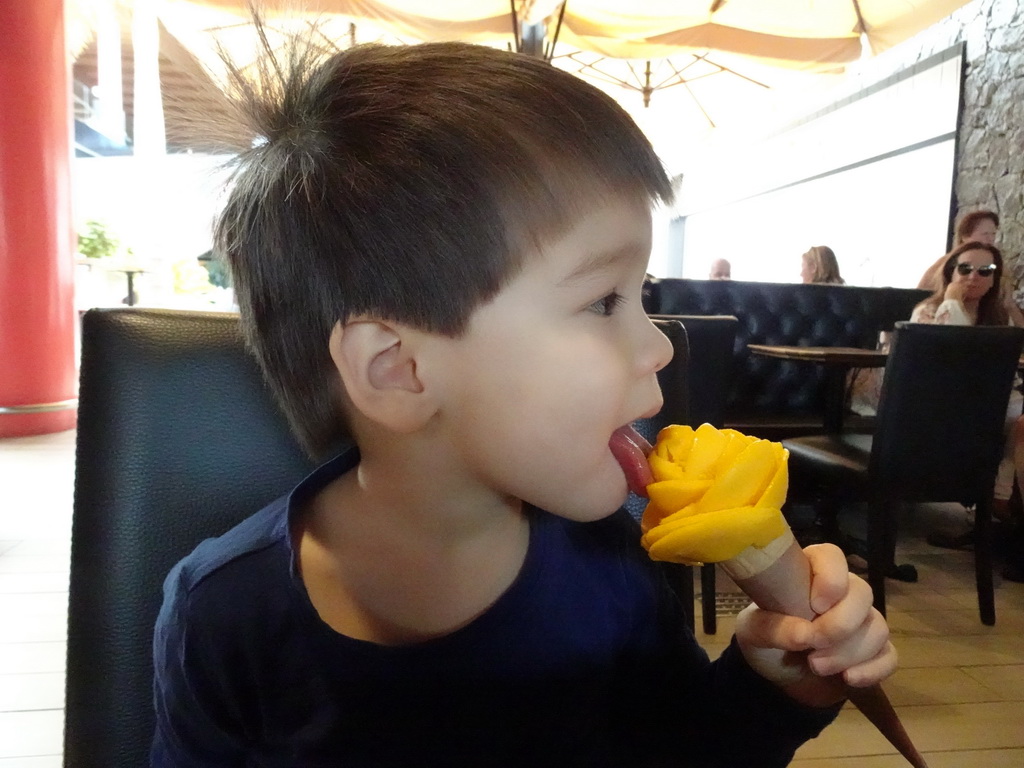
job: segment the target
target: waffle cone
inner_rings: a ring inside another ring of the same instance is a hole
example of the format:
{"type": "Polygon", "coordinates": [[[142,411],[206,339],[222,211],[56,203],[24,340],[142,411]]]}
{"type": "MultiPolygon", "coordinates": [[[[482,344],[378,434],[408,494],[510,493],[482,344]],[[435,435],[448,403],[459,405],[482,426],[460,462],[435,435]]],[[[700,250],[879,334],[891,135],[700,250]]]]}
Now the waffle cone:
{"type": "Polygon", "coordinates": [[[811,574],[808,560],[788,527],[786,531],[763,548],[749,547],[735,557],[721,563],[722,567],[743,591],[761,608],[802,618],[811,619],[816,615],[810,606],[810,588],[811,574]]]}

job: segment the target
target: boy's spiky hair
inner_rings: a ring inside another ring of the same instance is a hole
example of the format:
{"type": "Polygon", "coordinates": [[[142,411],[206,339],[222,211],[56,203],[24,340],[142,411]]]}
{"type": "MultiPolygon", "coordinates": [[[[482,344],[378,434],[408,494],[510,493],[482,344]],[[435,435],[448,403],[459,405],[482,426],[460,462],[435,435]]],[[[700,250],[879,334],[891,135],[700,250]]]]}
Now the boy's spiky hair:
{"type": "Polygon", "coordinates": [[[300,441],[312,455],[322,455],[347,434],[337,378],[327,347],[332,326],[353,316],[368,315],[451,336],[462,333],[473,310],[494,295],[518,272],[528,248],[567,229],[596,194],[627,194],[667,202],[671,197],[670,181],[647,139],[613,99],[572,75],[526,56],[468,44],[436,43],[411,46],[361,46],[325,54],[312,35],[275,54],[268,44],[260,64],[248,72],[229,66],[238,112],[259,138],[239,154],[227,204],[216,225],[215,248],[230,263],[245,336],[300,441]]]}

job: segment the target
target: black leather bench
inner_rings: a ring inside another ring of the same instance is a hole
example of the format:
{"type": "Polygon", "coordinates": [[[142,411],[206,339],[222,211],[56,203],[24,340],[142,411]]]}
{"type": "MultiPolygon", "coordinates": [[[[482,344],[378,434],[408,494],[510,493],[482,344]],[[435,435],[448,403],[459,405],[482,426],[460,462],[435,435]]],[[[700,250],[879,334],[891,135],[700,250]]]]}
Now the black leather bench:
{"type": "MultiPolygon", "coordinates": [[[[672,315],[733,315],[739,319],[734,348],[732,385],[725,410],[724,425],[773,440],[822,431],[825,393],[823,369],[813,364],[776,360],[755,356],[747,348],[747,344],[876,347],[879,332],[891,329],[896,322],[909,319],[914,306],[930,294],[926,291],[899,288],[698,280],[667,278],[650,280],[645,288],[645,308],[649,314],[672,315]]],[[[850,429],[871,429],[871,420],[853,416],[846,419],[850,429]]]]}

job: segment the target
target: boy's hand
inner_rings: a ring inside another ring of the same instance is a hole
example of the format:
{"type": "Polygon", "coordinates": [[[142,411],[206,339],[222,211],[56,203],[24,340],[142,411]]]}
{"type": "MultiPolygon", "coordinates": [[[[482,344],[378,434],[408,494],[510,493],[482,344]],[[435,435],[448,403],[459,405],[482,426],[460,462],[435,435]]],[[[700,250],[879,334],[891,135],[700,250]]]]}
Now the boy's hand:
{"type": "Polygon", "coordinates": [[[804,549],[811,566],[811,606],[819,615],[812,621],[763,610],[752,605],[742,611],[737,618],[736,637],[740,648],[751,667],[765,678],[775,683],[796,700],[812,706],[828,706],[843,699],[845,686],[865,687],[880,682],[896,669],[897,654],[889,638],[889,630],[884,618],[872,605],[872,591],[866,582],[848,571],[844,553],[834,545],[813,545],[804,549]]]}

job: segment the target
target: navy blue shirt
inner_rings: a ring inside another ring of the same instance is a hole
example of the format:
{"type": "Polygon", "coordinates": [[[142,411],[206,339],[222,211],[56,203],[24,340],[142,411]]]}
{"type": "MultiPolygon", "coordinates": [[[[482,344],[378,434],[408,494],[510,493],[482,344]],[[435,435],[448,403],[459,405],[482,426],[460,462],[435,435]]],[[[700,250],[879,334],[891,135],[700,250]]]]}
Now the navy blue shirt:
{"type": "Polygon", "coordinates": [[[359,455],[351,450],[322,466],[294,490],[219,538],[205,541],[168,574],[154,638],[156,729],[150,762],[156,767],[251,766],[629,766],[660,765],[783,766],[801,742],[817,734],[838,710],[803,708],[751,671],[734,645],[712,664],[689,632],[680,607],[659,570],[639,545],[639,529],[625,511],[594,523],[575,523],[532,509],[529,548],[517,580],[486,612],[461,629],[441,638],[403,646],[384,646],[343,636],[320,620],[296,571],[288,523],[323,486],[355,466],[359,455]]]}

